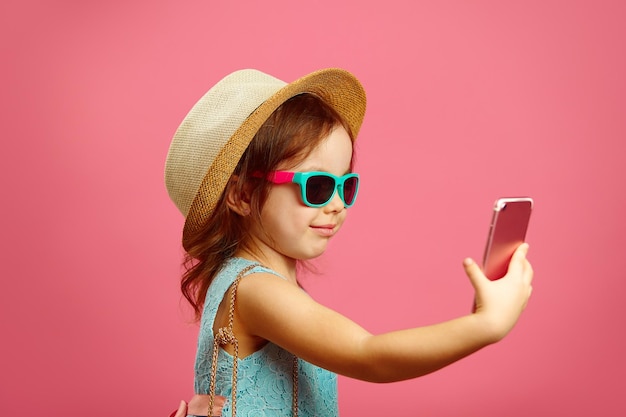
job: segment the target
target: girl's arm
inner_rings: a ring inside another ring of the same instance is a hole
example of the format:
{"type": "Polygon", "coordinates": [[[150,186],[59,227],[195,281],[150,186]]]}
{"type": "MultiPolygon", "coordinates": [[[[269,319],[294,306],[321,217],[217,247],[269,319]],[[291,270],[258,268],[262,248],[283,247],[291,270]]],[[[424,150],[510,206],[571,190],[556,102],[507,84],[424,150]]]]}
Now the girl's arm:
{"type": "Polygon", "coordinates": [[[488,280],[473,261],[466,259],[463,264],[476,293],[476,308],[474,313],[438,324],[376,335],[371,334],[347,318],[315,302],[299,288],[271,274],[257,274],[253,277],[245,278],[240,282],[237,297],[237,319],[246,333],[271,341],[311,363],[337,373],[358,379],[376,382],[390,382],[418,377],[440,369],[488,345],[500,340],[512,329],[525,306],[530,295],[533,270],[526,258],[528,246],[524,243],[514,254],[505,277],[497,281],[488,280]]]}

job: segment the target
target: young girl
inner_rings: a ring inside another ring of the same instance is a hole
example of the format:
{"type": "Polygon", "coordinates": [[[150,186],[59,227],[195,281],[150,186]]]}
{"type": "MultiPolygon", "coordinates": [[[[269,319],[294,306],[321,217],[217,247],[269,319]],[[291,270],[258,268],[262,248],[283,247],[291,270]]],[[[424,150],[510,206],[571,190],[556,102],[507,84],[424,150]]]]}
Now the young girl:
{"type": "Polygon", "coordinates": [[[520,245],[511,262],[508,274],[499,281],[489,281],[471,259],[464,260],[465,270],[475,290],[476,308],[471,314],[435,325],[377,335],[373,335],[345,317],[315,302],[302,290],[297,280],[298,263],[322,255],[330,239],[339,231],[358,195],[359,175],[353,172],[353,148],[365,111],[365,94],[359,82],[349,73],[335,68],[317,71],[289,84],[255,70],[240,70],[225,77],[205,94],[187,115],[172,140],[166,163],[166,184],[171,198],[186,218],[183,233],[187,270],[182,279],[182,291],[201,321],[195,369],[195,396],[190,400],[187,412],[191,415],[290,416],[338,416],[336,374],[373,382],[399,381],[431,373],[503,338],[513,328],[531,293],[532,268],[526,258],[527,245],[520,245]]]}

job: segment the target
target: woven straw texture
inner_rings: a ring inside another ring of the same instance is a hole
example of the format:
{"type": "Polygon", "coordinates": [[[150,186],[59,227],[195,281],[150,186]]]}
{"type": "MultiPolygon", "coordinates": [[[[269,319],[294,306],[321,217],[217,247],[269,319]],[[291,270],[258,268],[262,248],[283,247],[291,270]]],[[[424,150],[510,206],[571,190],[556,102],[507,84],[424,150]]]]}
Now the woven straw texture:
{"type": "Polygon", "coordinates": [[[194,105],[177,130],[171,143],[166,162],[165,173],[166,186],[171,199],[186,218],[183,234],[183,245],[186,249],[187,236],[201,228],[211,214],[243,153],[258,130],[276,108],[291,97],[306,92],[314,93],[333,107],[347,122],[355,139],[358,133],[364,116],[366,102],[364,90],[356,78],[346,71],[339,69],[326,69],[317,71],[289,84],[256,70],[247,69],[235,72],[225,77],[212,88],[194,105]]]}

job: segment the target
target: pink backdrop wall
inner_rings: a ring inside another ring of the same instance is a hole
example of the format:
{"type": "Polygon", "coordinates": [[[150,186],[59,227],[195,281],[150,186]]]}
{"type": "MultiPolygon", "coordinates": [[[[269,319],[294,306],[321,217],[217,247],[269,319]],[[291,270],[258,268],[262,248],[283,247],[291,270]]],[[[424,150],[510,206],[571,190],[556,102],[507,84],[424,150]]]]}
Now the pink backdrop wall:
{"type": "Polygon", "coordinates": [[[427,416],[623,416],[626,410],[623,393],[625,293],[624,252],[626,248],[625,138],[626,8],[621,1],[434,2],[410,1],[375,2],[322,0],[305,4],[289,1],[242,2],[214,1],[28,1],[3,4],[0,14],[2,61],[1,263],[0,415],[167,415],[179,400],[191,396],[196,333],[178,293],[181,217],[163,190],[162,168],[171,135],[192,103],[223,75],[238,68],[255,67],[289,81],[320,67],[339,66],[355,72],[367,89],[370,104],[359,142],[357,166],[364,179],[360,199],[343,231],[319,263],[324,274],[304,280],[314,296],[375,332],[427,324],[466,313],[471,305],[471,288],[460,266],[464,256],[481,257],[493,200],[500,195],[532,195],[537,201],[528,238],[535,271],[535,291],[527,312],[508,339],[438,373],[416,380],[386,385],[340,379],[340,405],[343,416],[366,415],[427,416]]]}

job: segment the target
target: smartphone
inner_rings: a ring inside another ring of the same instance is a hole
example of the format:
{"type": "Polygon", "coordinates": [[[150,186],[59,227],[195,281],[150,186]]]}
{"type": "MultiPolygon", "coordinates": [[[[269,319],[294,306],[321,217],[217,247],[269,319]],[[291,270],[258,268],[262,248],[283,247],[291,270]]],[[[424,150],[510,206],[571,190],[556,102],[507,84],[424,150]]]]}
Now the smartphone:
{"type": "Polygon", "coordinates": [[[484,273],[489,279],[494,280],[500,279],[506,274],[510,260],[517,247],[525,241],[526,234],[533,206],[533,202],[532,198],[526,197],[518,197],[516,198],[499,198],[494,205],[492,218],[482,264],[482,269],[484,273]]]}

